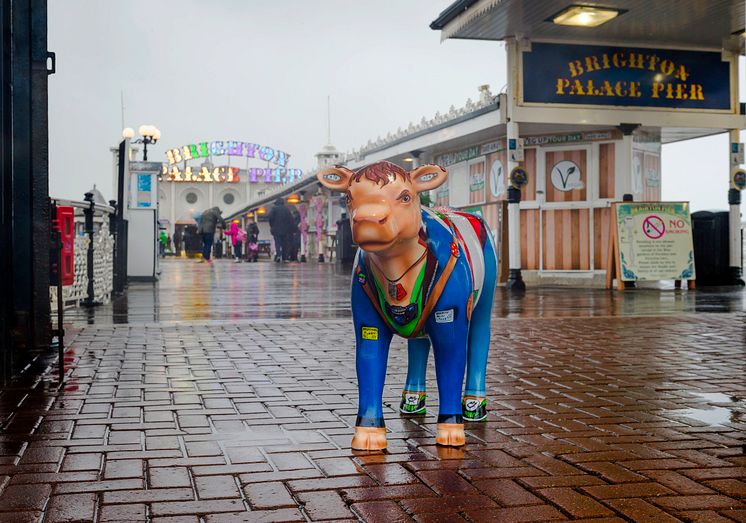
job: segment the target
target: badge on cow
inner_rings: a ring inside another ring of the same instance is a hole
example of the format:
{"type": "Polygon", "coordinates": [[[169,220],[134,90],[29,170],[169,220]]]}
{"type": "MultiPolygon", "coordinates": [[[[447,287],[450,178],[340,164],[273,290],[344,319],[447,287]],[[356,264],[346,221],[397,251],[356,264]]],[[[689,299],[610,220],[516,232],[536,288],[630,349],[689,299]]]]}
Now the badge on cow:
{"type": "Polygon", "coordinates": [[[454,309],[449,309],[447,310],[435,311],[435,319],[436,323],[452,323],[454,320],[454,309]]]}
{"type": "Polygon", "coordinates": [[[378,341],[378,329],[375,327],[367,327],[363,326],[361,332],[363,340],[378,341]]]}

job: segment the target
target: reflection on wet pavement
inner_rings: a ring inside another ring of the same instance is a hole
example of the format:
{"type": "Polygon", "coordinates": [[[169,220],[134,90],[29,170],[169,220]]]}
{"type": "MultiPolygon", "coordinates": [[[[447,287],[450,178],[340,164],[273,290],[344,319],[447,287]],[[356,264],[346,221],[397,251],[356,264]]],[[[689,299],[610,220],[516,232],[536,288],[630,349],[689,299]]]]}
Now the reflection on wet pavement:
{"type": "Polygon", "coordinates": [[[467,425],[467,445],[457,449],[435,446],[438,396],[432,358],[428,365],[427,415],[410,418],[399,416],[398,404],[407,369],[406,341],[398,338],[391,345],[383,401],[389,446],[383,453],[352,452],[350,443],[357,412],[355,337],[349,316],[349,270],[327,265],[216,263],[213,267],[170,259],[163,264],[163,279],[156,285],[132,284],[127,295],[102,308],[70,311],[64,388],[57,388],[55,361],[38,358],[35,368],[0,391],[0,522],[41,523],[85,522],[218,523],[273,521],[611,521],[746,521],[746,404],[746,319],[742,291],[684,291],[644,289],[621,293],[601,290],[532,289],[520,298],[498,292],[486,378],[488,421],[467,425]]]}
{"type": "MultiPolygon", "coordinates": [[[[692,392],[695,397],[700,399],[707,405],[701,408],[693,408],[669,411],[668,414],[674,416],[694,419],[703,423],[709,426],[722,426],[728,423],[740,423],[746,420],[746,401],[742,397],[720,393],[692,392]]],[[[746,382],[746,375],[744,379],[746,382]]]]}
{"type": "MultiPolygon", "coordinates": [[[[164,259],[162,263],[161,280],[156,283],[131,282],[125,295],[114,299],[111,303],[90,309],[80,308],[67,311],[67,321],[75,323],[144,323],[170,321],[195,321],[204,320],[235,321],[243,319],[309,319],[350,317],[349,288],[351,268],[334,264],[296,263],[278,265],[268,261],[251,264],[236,264],[229,260],[217,260],[212,266],[185,259],[164,259]]],[[[746,311],[746,294],[742,288],[714,288],[691,291],[668,288],[643,288],[621,292],[602,289],[538,288],[530,289],[523,295],[516,296],[499,287],[495,302],[495,316],[504,318],[533,317],[653,316],[702,312],[716,312],[721,313],[746,311]]]]}

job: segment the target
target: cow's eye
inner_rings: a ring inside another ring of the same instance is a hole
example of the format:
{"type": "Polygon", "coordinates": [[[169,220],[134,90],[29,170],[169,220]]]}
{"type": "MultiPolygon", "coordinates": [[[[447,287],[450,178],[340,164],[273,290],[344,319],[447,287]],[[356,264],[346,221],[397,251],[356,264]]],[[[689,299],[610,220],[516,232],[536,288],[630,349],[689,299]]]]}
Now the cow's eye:
{"type": "Polygon", "coordinates": [[[401,193],[399,197],[397,199],[404,203],[410,203],[412,199],[411,195],[407,192],[406,191],[402,193],[401,193]]]}

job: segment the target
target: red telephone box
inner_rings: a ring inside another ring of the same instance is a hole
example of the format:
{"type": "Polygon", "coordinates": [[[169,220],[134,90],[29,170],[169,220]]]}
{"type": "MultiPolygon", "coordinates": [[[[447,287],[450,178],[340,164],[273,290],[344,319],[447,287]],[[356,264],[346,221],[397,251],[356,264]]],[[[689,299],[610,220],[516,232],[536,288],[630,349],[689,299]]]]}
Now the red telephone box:
{"type": "Polygon", "coordinates": [[[74,208],[70,206],[56,206],[56,220],[59,227],[61,242],[62,242],[60,275],[63,286],[74,284],[74,242],[75,238],[74,221],[74,208]]]}

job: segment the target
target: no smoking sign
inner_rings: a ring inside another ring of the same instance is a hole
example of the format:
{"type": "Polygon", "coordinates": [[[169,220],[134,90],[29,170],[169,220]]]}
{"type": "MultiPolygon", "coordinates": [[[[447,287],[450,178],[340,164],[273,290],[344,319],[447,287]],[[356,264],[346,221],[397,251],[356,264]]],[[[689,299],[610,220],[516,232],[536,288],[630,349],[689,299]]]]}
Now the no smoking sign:
{"type": "Polygon", "coordinates": [[[653,239],[658,239],[662,237],[665,233],[665,225],[663,220],[657,216],[653,215],[648,217],[643,221],[642,228],[643,232],[648,238],[653,239]]]}

